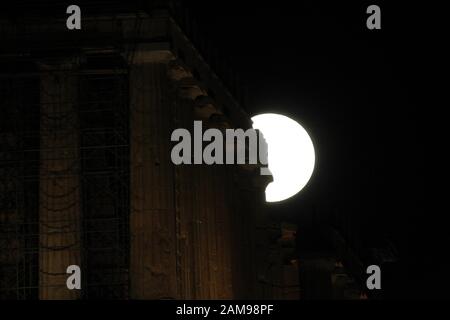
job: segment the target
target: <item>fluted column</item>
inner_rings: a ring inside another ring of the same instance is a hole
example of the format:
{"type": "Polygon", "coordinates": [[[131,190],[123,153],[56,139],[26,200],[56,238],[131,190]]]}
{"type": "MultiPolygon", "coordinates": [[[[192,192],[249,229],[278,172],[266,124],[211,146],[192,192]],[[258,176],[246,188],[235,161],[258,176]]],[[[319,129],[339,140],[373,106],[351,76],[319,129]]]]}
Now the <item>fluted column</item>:
{"type": "Polygon", "coordinates": [[[79,152],[77,106],[78,78],[71,73],[76,67],[76,61],[65,61],[58,64],[41,64],[41,120],[40,124],[41,140],[40,191],[39,228],[40,232],[39,241],[39,299],[78,299],[80,294],[80,290],[69,290],[66,285],[67,276],[66,270],[69,265],[80,265],[80,222],[81,214],[79,164],[79,152]]]}
{"type": "Polygon", "coordinates": [[[131,67],[129,77],[130,81],[131,145],[131,166],[130,170],[131,188],[130,249],[130,297],[136,299],[156,299],[175,298],[177,294],[176,273],[176,232],[173,187],[173,169],[170,157],[170,120],[169,105],[167,99],[167,64],[155,58],[150,51],[147,55],[138,49],[131,67]]]}

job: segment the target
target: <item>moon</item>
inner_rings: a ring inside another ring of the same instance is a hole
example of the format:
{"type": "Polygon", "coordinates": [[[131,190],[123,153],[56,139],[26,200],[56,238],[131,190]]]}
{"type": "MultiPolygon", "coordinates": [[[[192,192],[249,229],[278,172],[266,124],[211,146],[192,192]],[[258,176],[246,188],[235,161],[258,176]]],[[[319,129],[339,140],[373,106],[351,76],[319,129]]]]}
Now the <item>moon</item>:
{"type": "Polygon", "coordinates": [[[279,114],[267,113],[252,117],[253,124],[253,128],[261,131],[267,143],[268,149],[268,165],[273,177],[273,181],[267,187],[265,192],[266,198],[266,202],[279,202],[287,199],[295,195],[305,187],[310,179],[314,170],[315,164],[315,152],[312,140],[307,132],[299,123],[288,117],[279,114]]]}

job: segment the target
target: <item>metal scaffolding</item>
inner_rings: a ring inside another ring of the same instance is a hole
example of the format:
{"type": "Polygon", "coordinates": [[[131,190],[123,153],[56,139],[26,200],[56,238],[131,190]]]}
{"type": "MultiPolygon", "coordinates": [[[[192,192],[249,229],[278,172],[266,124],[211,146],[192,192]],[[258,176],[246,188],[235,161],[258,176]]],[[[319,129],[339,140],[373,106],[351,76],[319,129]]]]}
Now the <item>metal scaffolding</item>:
{"type": "Polygon", "coordinates": [[[85,285],[85,298],[128,298],[129,235],[129,132],[128,99],[128,76],[121,71],[101,75],[97,74],[82,76],[80,80],[80,135],[82,196],[83,210],[83,237],[84,249],[82,258],[85,266],[89,271],[85,285]]]}
{"type": "Polygon", "coordinates": [[[0,93],[0,269],[0,299],[65,298],[126,298],[128,294],[129,216],[129,145],[128,78],[125,70],[116,65],[109,65],[108,69],[94,70],[87,64],[68,69],[66,64],[60,64],[55,68],[45,65],[39,72],[11,75],[1,78],[0,93]],[[65,268],[72,264],[82,265],[83,296],[67,293],[65,281],[67,277],[65,268]]]}

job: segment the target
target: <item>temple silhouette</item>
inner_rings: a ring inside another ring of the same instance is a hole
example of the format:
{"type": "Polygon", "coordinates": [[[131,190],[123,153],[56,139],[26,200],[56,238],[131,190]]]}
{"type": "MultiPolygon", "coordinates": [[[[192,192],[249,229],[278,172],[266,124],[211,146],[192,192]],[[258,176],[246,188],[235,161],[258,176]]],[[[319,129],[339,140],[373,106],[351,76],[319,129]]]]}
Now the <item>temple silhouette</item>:
{"type": "Polygon", "coordinates": [[[251,124],[239,82],[226,65],[222,65],[198,36],[189,16],[176,1],[115,1],[77,2],[81,9],[82,30],[67,30],[66,25],[66,5],[54,2],[38,3],[22,0],[16,7],[2,11],[0,19],[1,48],[0,99],[0,299],[239,299],[283,298],[282,247],[275,241],[282,231],[280,225],[269,221],[264,209],[264,191],[271,178],[259,175],[259,167],[254,165],[210,166],[174,166],[170,159],[170,134],[176,128],[191,128],[194,120],[202,120],[204,125],[213,128],[250,128],[251,124]],[[82,271],[82,290],[68,290],[66,268],[70,265],[79,265],[82,271]]]}

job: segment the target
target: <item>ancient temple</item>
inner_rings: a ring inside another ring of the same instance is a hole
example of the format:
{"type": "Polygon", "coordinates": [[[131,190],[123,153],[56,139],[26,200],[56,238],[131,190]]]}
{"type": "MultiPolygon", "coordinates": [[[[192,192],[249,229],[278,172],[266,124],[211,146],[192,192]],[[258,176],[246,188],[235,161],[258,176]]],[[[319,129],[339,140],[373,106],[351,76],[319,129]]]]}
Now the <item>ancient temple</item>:
{"type": "Polygon", "coordinates": [[[37,3],[25,10],[3,12],[0,18],[0,57],[2,67],[0,71],[0,299],[184,299],[275,298],[274,283],[279,283],[276,266],[279,262],[279,254],[272,241],[278,227],[269,221],[264,210],[264,191],[269,179],[260,175],[258,166],[240,165],[215,165],[175,166],[170,160],[171,134],[175,128],[192,129],[193,120],[201,120],[206,128],[251,128],[251,121],[243,107],[238,85],[217,76],[205,50],[200,50],[188,16],[172,2],[143,2],[121,5],[119,1],[103,1],[98,8],[82,2],[82,30],[67,30],[65,7],[54,4],[43,9],[37,3]],[[69,290],[66,285],[68,265],[79,265],[82,271],[82,290],[69,290]]]}

